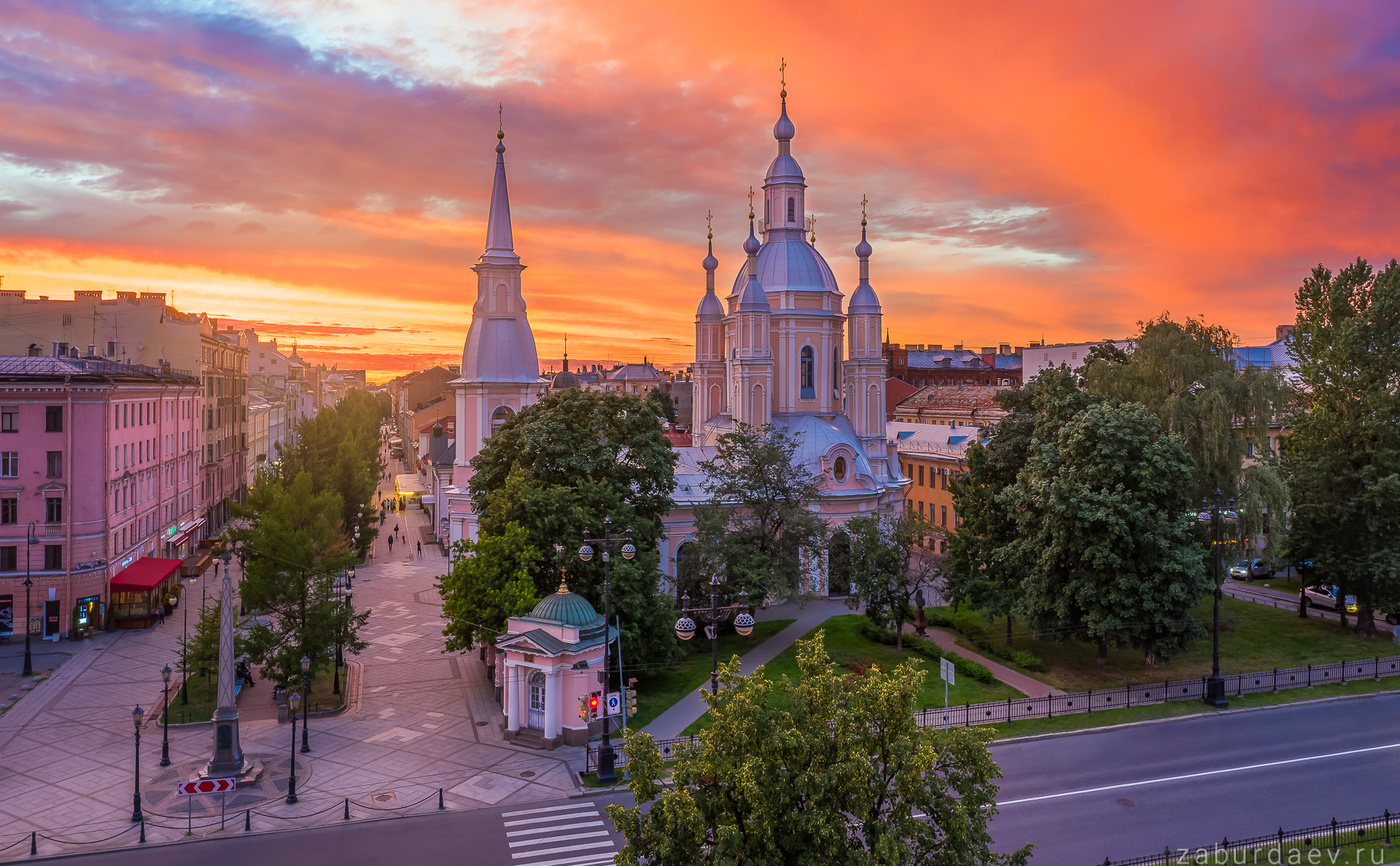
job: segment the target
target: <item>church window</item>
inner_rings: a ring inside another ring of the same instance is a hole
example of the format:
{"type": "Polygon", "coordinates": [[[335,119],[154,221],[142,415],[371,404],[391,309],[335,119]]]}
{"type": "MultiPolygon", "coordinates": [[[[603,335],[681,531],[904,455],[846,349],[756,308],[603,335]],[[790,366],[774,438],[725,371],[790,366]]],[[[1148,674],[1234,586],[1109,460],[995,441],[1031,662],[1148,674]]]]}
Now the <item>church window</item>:
{"type": "Polygon", "coordinates": [[[800,398],[805,399],[814,399],[815,395],[814,381],[815,371],[815,361],[813,347],[805,346],[801,349],[800,358],[800,398]]]}
{"type": "Polygon", "coordinates": [[[844,482],[847,474],[847,464],[844,457],[838,456],[833,463],[833,467],[832,472],[834,480],[839,483],[844,482]]]}
{"type": "Polygon", "coordinates": [[[499,406],[492,414],[490,422],[490,435],[493,436],[514,414],[513,410],[506,406],[499,406]]]}
{"type": "Polygon", "coordinates": [[[832,389],[833,393],[839,395],[841,387],[841,377],[840,373],[841,361],[841,349],[838,347],[833,350],[832,371],[832,389]]]}
{"type": "Polygon", "coordinates": [[[787,204],[787,221],[790,223],[796,222],[795,211],[795,198],[789,197],[787,204]]]}

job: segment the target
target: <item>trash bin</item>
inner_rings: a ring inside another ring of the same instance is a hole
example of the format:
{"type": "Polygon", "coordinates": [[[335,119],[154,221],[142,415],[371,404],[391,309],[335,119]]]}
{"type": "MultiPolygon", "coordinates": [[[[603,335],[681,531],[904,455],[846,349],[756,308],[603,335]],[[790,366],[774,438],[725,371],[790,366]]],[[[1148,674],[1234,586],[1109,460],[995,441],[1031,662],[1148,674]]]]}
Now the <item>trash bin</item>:
{"type": "Polygon", "coordinates": [[[287,723],[289,716],[289,707],[284,701],[278,704],[278,723],[287,723]]]}

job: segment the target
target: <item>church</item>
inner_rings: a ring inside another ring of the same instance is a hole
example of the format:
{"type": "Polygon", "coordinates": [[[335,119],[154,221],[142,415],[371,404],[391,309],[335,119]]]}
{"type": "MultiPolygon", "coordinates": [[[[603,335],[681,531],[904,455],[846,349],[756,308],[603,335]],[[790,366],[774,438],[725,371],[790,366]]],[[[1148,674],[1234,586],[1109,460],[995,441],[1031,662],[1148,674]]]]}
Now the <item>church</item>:
{"type": "MultiPolygon", "coordinates": [[[[674,580],[694,533],[693,507],[706,499],[702,462],[714,457],[717,439],[741,423],[758,429],[770,424],[799,439],[798,458],[821,480],[822,496],[810,505],[833,525],[833,549],[845,543],[840,523],[884,508],[901,509],[909,481],[901,473],[894,443],[886,439],[880,302],[869,280],[870,246],[862,213],[861,238],[854,251],[859,263],[859,281],[848,302],[807,228],[806,180],[791,150],[796,127],[788,117],[785,88],[773,133],[778,149],[762,184],[762,218],[756,215],[750,195],[749,232],[741,247],[744,258],[728,294],[721,300],[715,288],[716,259],[712,233],[704,260],[705,290],[696,312],[692,446],[679,448],[674,508],[666,519],[661,554],[667,584],[674,580]]],[[[452,483],[441,495],[444,541],[477,537],[477,524],[466,492],[471,460],[494,429],[537,398],[541,389],[536,351],[521,290],[522,265],[513,248],[505,170],[503,134],[499,132],[485,251],[475,266],[479,290],[455,389],[457,438],[452,483]]],[[[812,571],[810,593],[845,595],[849,578],[824,563],[812,571]]]]}

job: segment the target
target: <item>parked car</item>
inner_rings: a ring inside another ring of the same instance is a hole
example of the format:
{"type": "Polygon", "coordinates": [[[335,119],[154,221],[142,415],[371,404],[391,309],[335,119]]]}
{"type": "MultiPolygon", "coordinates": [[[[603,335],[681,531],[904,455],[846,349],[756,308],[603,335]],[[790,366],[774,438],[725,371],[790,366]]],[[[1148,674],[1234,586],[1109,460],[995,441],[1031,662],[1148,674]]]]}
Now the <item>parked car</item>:
{"type": "MultiPolygon", "coordinates": [[[[1337,595],[1340,588],[1333,586],[1329,587],[1320,585],[1304,588],[1303,593],[1305,606],[1326,608],[1334,611],[1338,609],[1337,595]]],[[[1346,595],[1344,599],[1347,613],[1355,613],[1359,609],[1356,597],[1352,595],[1346,595]]]]}
{"type": "Polygon", "coordinates": [[[1272,577],[1276,571],[1263,559],[1256,558],[1251,560],[1239,560],[1229,567],[1229,575],[1234,578],[1247,581],[1256,578],[1263,578],[1272,577]]]}

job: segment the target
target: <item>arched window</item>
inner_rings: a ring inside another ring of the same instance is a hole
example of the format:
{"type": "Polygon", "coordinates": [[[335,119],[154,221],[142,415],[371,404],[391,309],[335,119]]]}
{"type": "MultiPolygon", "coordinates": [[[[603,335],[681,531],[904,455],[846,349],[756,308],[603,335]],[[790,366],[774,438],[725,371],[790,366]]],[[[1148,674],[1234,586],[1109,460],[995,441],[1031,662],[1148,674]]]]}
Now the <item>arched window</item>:
{"type": "Polygon", "coordinates": [[[839,396],[842,387],[841,364],[841,350],[839,346],[833,350],[832,369],[832,389],[833,395],[839,396]]]}
{"type": "Polygon", "coordinates": [[[492,414],[490,421],[490,435],[493,436],[514,414],[513,410],[507,406],[499,406],[492,414]]]}
{"type": "Polygon", "coordinates": [[[810,346],[804,346],[800,353],[800,398],[805,399],[813,399],[815,395],[814,381],[815,369],[814,349],[810,346]]]}
{"type": "Polygon", "coordinates": [[[851,570],[851,556],[849,536],[840,529],[833,534],[828,553],[828,596],[846,596],[850,593],[851,570]]]}
{"type": "Polygon", "coordinates": [[[494,295],[495,307],[493,312],[500,313],[508,312],[508,302],[509,290],[505,283],[501,283],[496,287],[494,295]]]}
{"type": "Polygon", "coordinates": [[[847,462],[844,456],[837,456],[833,462],[832,475],[834,480],[839,483],[843,483],[846,479],[848,468],[847,462]]]}
{"type": "Polygon", "coordinates": [[[790,223],[796,222],[795,211],[795,198],[789,197],[787,204],[787,221],[790,223]]]}

